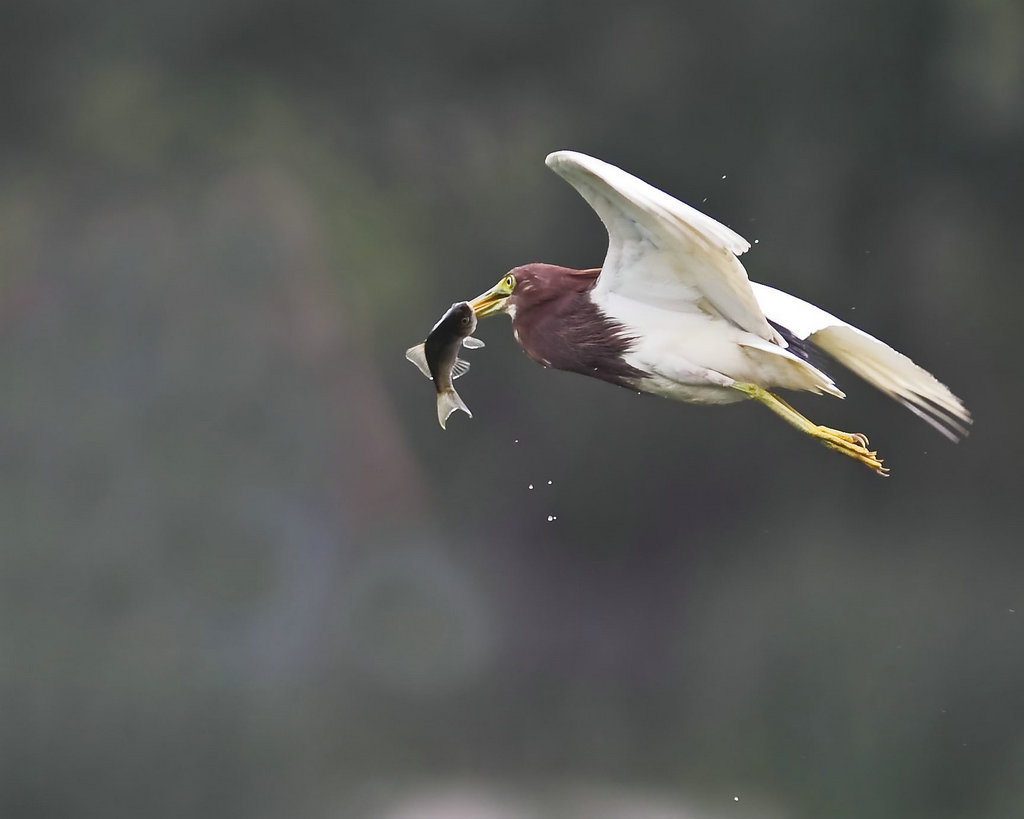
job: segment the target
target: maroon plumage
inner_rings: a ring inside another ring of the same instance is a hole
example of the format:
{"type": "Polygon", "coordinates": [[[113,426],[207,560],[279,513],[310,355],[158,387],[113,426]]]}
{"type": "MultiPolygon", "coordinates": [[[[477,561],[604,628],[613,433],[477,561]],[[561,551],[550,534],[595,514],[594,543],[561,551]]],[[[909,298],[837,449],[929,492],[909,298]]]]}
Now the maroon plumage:
{"type": "Polygon", "coordinates": [[[643,376],[643,372],[628,364],[623,357],[632,347],[634,340],[622,325],[608,318],[590,298],[589,294],[597,279],[601,269],[578,270],[542,263],[534,263],[515,268],[510,272],[515,278],[515,288],[509,300],[513,315],[513,329],[516,340],[530,357],[543,365],[602,379],[620,386],[631,387],[634,380],[643,376]]]}

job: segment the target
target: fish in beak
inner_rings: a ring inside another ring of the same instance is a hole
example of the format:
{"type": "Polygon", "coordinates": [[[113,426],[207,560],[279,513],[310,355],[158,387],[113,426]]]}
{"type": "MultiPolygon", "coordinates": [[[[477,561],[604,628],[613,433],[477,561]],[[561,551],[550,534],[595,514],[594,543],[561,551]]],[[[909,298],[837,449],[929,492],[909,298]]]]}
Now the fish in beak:
{"type": "Polygon", "coordinates": [[[440,425],[445,428],[448,417],[458,409],[472,417],[472,413],[454,388],[452,382],[469,370],[469,363],[457,356],[461,348],[474,349],[485,346],[481,340],[471,337],[477,325],[476,315],[467,302],[454,303],[435,325],[424,342],[406,350],[406,358],[417,366],[425,376],[433,380],[437,395],[437,412],[440,425]]]}

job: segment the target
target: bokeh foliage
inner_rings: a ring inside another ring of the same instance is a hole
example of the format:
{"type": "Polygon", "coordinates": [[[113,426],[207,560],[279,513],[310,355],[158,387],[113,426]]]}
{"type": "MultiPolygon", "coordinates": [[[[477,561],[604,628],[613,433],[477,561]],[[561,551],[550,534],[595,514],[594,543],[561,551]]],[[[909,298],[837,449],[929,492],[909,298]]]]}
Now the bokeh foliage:
{"type": "Polygon", "coordinates": [[[572,3],[224,2],[56,4],[13,0],[0,34],[0,540],[0,813],[6,816],[428,816],[690,816],[693,803],[713,816],[1007,817],[1024,811],[1024,646],[1018,422],[1024,111],[1024,15],[1016,2],[572,3]],[[605,237],[586,205],[542,165],[545,153],[564,146],[591,152],[637,173],[758,240],[745,261],[752,277],[791,290],[884,337],[938,374],[975,410],[977,430],[953,447],[902,410],[846,376],[847,402],[796,399],[815,420],[868,432],[894,470],[885,482],[813,445],[751,406],[714,410],[672,405],[531,365],[498,320],[479,329],[487,344],[459,389],[477,416],[437,429],[429,388],[401,356],[452,300],[472,297],[523,261],[599,265],[605,237]],[[430,801],[450,786],[457,802],[430,801]]]}

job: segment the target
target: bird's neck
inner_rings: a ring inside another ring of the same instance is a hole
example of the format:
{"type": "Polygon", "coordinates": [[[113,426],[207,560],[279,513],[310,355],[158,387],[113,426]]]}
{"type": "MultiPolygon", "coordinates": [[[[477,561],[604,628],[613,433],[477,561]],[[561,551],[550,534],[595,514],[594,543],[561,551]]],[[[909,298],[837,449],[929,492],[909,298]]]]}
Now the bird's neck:
{"type": "Polygon", "coordinates": [[[624,386],[641,373],[624,362],[623,356],[632,346],[632,339],[622,326],[607,317],[589,296],[601,269],[580,270],[544,265],[546,275],[542,281],[535,279],[525,288],[513,315],[513,328],[517,341],[529,356],[542,365],[599,378],[624,386]]]}

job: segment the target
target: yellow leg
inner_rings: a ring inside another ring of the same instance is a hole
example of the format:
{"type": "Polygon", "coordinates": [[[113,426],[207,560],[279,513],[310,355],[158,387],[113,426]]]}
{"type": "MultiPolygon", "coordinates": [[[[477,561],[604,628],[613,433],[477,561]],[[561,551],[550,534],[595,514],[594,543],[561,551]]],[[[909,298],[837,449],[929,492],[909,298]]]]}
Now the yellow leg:
{"type": "Polygon", "coordinates": [[[816,438],[827,447],[842,453],[864,464],[881,476],[888,476],[888,469],[884,467],[876,452],[868,450],[869,443],[867,437],[859,433],[848,433],[815,424],[802,415],[781,398],[757,385],[737,382],[733,387],[761,403],[798,429],[816,438]]]}

